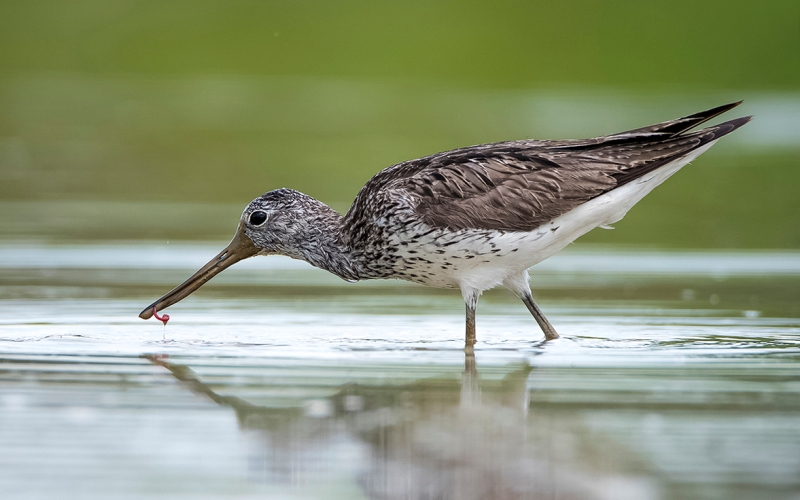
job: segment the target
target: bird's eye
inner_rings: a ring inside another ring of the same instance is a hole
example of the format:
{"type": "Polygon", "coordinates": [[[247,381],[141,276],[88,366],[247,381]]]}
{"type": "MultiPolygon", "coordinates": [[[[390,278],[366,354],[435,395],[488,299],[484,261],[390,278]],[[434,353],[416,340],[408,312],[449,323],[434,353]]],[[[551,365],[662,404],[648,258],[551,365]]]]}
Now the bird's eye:
{"type": "Polygon", "coordinates": [[[264,223],[267,218],[267,214],[263,211],[254,211],[250,216],[249,221],[252,225],[258,226],[264,223]]]}

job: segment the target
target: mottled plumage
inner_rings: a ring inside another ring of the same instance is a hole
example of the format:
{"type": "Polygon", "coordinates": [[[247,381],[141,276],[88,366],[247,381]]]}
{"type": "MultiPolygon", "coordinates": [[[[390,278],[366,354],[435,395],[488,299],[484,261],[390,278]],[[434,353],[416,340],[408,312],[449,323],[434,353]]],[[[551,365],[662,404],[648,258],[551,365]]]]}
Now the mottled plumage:
{"type": "Polygon", "coordinates": [[[183,284],[143,311],[140,317],[149,318],[154,307],[161,309],[177,302],[233,262],[257,254],[279,254],[301,259],[350,281],[381,278],[398,278],[432,286],[460,288],[467,304],[467,345],[474,343],[474,314],[478,296],[485,290],[504,284],[522,299],[550,339],[558,336],[532,299],[527,282],[527,269],[595,227],[616,222],[643,196],[722,137],[746,123],[751,117],[740,118],[694,132],[688,130],[740,104],[733,103],[675,120],[622,133],[585,140],[544,141],[524,140],[481,145],[440,153],[390,166],[373,177],[360,191],[347,214],[342,216],[321,202],[291,189],[274,190],[252,201],[243,212],[238,233],[228,248],[183,284]]]}

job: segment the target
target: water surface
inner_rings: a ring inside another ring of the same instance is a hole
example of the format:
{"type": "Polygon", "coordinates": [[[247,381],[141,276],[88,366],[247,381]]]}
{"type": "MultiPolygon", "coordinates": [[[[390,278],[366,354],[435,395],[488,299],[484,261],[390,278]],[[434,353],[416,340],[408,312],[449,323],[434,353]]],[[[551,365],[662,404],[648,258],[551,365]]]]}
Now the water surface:
{"type": "Polygon", "coordinates": [[[217,252],[216,244],[47,245],[22,243],[0,245],[0,486],[12,498],[537,498],[660,499],[683,498],[798,498],[800,486],[800,257],[797,253],[623,252],[588,248],[559,255],[533,271],[534,293],[563,338],[547,343],[522,304],[504,290],[486,293],[479,304],[476,356],[463,353],[463,304],[459,294],[390,281],[348,284],[299,262],[276,258],[252,259],[227,271],[193,297],[170,309],[169,325],[137,319],[139,310],[217,252]]]}

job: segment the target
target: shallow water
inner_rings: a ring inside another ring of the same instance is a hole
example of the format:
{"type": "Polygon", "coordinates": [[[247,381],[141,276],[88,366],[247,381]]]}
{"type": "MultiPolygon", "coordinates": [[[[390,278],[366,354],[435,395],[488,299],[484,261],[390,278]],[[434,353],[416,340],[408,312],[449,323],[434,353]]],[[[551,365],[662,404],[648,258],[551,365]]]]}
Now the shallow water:
{"type": "Polygon", "coordinates": [[[533,269],[534,293],[564,338],[546,344],[524,306],[503,290],[484,294],[478,310],[478,342],[474,358],[463,354],[463,304],[458,293],[388,281],[347,284],[301,263],[277,258],[252,259],[227,271],[195,296],[170,309],[169,325],[137,319],[140,310],[216,253],[218,244],[41,245],[31,243],[0,245],[0,486],[12,498],[441,498],[597,498],[601,499],[742,498],[799,498],[800,477],[800,253],[623,252],[591,248],[564,253],[533,269]]]}

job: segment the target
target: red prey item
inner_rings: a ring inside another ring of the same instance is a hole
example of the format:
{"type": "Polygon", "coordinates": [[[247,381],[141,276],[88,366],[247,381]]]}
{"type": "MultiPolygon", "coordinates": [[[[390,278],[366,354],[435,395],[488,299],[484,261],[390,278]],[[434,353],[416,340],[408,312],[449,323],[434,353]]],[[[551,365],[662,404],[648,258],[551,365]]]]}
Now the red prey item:
{"type": "Polygon", "coordinates": [[[160,321],[166,326],[167,322],[169,321],[170,317],[168,314],[164,314],[160,316],[158,314],[155,305],[153,308],[153,315],[156,319],[160,321]]]}

